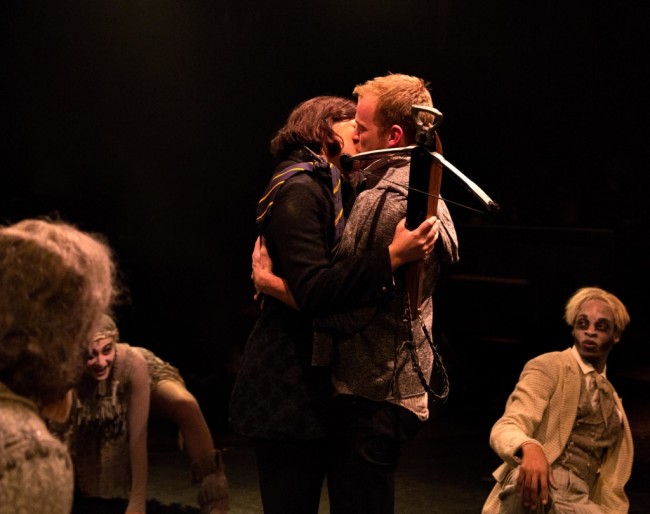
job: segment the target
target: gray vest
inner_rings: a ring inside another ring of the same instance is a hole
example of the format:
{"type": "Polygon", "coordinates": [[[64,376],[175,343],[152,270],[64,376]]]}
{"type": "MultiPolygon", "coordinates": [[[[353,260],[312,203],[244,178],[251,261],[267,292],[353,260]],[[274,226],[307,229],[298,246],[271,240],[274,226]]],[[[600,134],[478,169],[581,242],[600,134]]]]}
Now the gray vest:
{"type": "Polygon", "coordinates": [[[621,420],[614,403],[610,385],[607,386],[608,392],[601,391],[601,401],[603,408],[593,408],[590,398],[590,393],[587,389],[585,377],[583,374],[578,413],[571,435],[565,448],[557,463],[573,472],[591,487],[600,472],[600,466],[606,455],[607,449],[613,445],[620,437],[622,432],[621,420]],[[610,398],[602,398],[606,393],[610,398]]]}

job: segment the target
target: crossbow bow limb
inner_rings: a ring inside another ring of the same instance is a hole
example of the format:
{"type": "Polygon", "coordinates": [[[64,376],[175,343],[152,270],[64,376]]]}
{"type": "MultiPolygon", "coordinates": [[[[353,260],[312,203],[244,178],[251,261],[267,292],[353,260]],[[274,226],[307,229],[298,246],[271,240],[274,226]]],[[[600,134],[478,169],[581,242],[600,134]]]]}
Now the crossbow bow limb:
{"type": "MultiPolygon", "coordinates": [[[[406,219],[406,228],[413,231],[426,219],[436,214],[441,187],[443,169],[449,170],[454,178],[480,202],[489,213],[498,212],[499,206],[482,189],[442,156],[442,146],[436,130],[442,122],[443,114],[438,110],[430,106],[412,105],[411,113],[417,126],[416,144],[404,147],[384,149],[360,153],[353,156],[342,156],[341,161],[342,168],[349,170],[353,167],[353,161],[374,159],[409,153],[411,158],[410,163],[406,219]],[[428,114],[433,116],[433,122],[425,125],[420,114],[428,114]]],[[[421,306],[424,300],[422,289],[424,275],[423,260],[408,264],[406,271],[407,287],[412,320],[417,318],[421,306]]]]}

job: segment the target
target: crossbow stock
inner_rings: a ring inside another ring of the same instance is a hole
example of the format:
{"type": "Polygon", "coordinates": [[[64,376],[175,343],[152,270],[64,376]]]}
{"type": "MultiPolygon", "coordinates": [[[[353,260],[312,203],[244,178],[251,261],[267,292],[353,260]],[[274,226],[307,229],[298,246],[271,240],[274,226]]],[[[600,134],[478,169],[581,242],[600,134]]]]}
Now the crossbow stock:
{"type": "MultiPolygon", "coordinates": [[[[426,219],[436,214],[441,187],[443,169],[447,169],[458,182],[482,203],[488,213],[498,212],[499,207],[482,189],[442,156],[442,146],[436,130],[442,122],[443,114],[438,110],[429,106],[413,105],[411,111],[414,120],[417,126],[416,144],[407,147],[391,148],[360,153],[353,156],[343,156],[340,163],[344,169],[352,169],[353,161],[374,159],[402,154],[411,154],[406,219],[406,228],[413,231],[426,219]],[[420,114],[428,114],[433,116],[433,122],[425,125],[420,114]]],[[[413,320],[417,318],[421,305],[425,299],[422,292],[423,274],[423,260],[407,265],[406,276],[411,316],[413,320]]]]}

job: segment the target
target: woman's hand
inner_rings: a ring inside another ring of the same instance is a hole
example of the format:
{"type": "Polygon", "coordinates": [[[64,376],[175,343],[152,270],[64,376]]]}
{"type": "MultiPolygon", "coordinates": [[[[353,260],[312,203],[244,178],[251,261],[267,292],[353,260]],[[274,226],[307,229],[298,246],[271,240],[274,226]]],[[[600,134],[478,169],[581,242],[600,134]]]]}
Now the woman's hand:
{"type": "Polygon", "coordinates": [[[252,269],[251,278],[254,283],[256,292],[254,298],[256,301],[260,299],[260,295],[264,294],[275,298],[286,304],[294,309],[299,310],[294,298],[290,290],[286,281],[273,273],[273,263],[270,257],[263,237],[259,236],[256,240],[252,256],[252,269]]]}

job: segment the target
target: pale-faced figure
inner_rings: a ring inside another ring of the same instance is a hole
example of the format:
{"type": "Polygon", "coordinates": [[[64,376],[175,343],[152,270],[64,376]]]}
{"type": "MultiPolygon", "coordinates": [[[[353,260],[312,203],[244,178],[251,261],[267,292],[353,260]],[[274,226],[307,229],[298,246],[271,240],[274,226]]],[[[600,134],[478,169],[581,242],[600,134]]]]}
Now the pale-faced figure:
{"type": "Polygon", "coordinates": [[[110,337],[100,337],[94,339],[90,344],[86,362],[86,368],[88,373],[98,381],[105,380],[109,377],[114,363],[116,352],[115,340],[110,337]]]}
{"type": "Polygon", "coordinates": [[[619,342],[620,336],[616,331],[613,311],[607,303],[600,300],[595,299],[584,302],[578,311],[573,327],[572,333],[576,347],[583,360],[593,365],[597,371],[602,372],[612,347],[619,342]]]}

